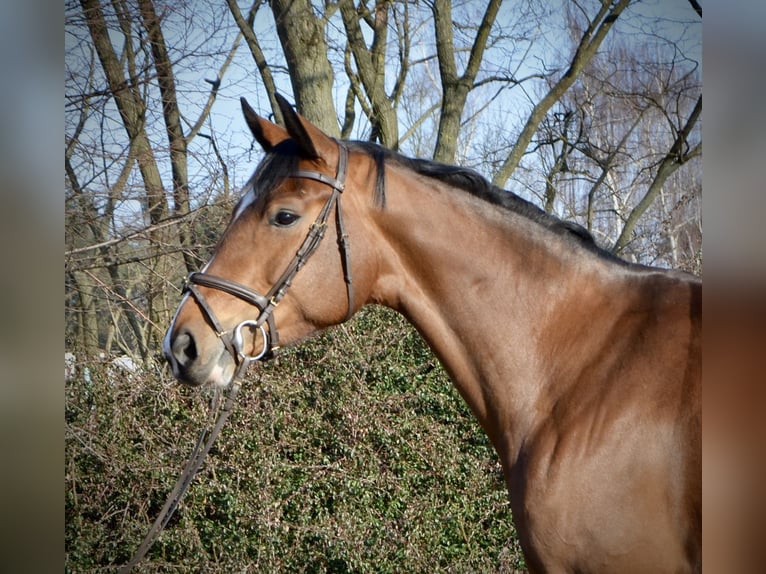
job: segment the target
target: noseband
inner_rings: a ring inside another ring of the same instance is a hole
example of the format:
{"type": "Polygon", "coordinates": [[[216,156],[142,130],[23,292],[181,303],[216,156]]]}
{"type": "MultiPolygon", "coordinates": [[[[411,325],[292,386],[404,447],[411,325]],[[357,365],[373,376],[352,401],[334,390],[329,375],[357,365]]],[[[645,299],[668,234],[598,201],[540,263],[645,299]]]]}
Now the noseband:
{"type": "Polygon", "coordinates": [[[202,310],[204,316],[235,361],[237,368],[234,378],[238,378],[251,362],[271,358],[279,347],[279,338],[273,312],[288,291],[294,277],[316,250],[323,239],[330,213],[335,206],[337,235],[347,292],[348,306],[346,321],[353,315],[353,290],[349,254],[349,244],[342,217],[340,198],[345,186],[348,164],[348,151],[343,143],[338,142],[339,154],[336,177],[332,178],[320,172],[311,170],[298,170],[289,176],[314,180],[330,186],[333,190],[294,257],[265,296],[246,286],[230,280],[203,272],[192,272],[184,282],[184,291],[192,295],[202,310]],[[201,286],[219,290],[243,300],[259,310],[258,317],[241,322],[231,330],[231,336],[224,330],[207,301],[197,286],[201,286]],[[256,354],[245,352],[243,331],[246,327],[260,331],[263,343],[256,354]]]}

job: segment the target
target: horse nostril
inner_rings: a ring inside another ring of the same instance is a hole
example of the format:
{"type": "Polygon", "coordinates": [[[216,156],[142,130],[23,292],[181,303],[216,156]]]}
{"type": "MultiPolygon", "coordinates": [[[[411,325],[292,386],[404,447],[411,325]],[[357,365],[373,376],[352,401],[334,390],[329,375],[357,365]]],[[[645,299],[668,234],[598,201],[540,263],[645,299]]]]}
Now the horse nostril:
{"type": "Polygon", "coordinates": [[[186,331],[180,331],[173,340],[171,350],[174,358],[180,366],[187,366],[197,358],[198,354],[194,338],[190,332],[186,331]]]}

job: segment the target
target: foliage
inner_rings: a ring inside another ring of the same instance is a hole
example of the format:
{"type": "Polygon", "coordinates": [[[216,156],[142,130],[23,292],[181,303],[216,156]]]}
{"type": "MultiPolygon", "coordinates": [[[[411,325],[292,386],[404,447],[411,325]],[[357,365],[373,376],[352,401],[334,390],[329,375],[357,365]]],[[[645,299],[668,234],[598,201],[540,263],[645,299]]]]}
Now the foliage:
{"type": "MultiPolygon", "coordinates": [[[[350,323],[284,353],[276,362],[260,366],[245,382],[234,413],[166,531],[160,537],[140,570],[150,572],[511,572],[523,567],[499,462],[486,437],[419,336],[396,313],[380,308],[369,308],[350,323]]],[[[67,572],[99,572],[128,561],[159,512],[207,417],[209,393],[178,387],[167,372],[115,376],[104,363],[91,362],[67,383],[66,442],[66,564],[67,572]]]]}

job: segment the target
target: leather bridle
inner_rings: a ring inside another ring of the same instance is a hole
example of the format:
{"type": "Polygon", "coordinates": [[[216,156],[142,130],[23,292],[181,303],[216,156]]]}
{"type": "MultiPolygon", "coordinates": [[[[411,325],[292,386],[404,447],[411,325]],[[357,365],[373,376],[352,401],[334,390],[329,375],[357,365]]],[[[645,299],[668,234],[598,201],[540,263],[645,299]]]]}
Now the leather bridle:
{"type": "Polygon", "coordinates": [[[289,176],[319,181],[333,188],[332,193],[309,230],[306,237],[288,266],[266,295],[262,295],[249,287],[233,281],[203,272],[190,273],[183,287],[196,300],[206,319],[233,358],[237,366],[222,409],[210,432],[203,430],[186,466],[147,535],[129,563],[120,570],[121,574],[129,573],[145,556],[157,537],[170,520],[233,408],[234,402],[241,385],[239,379],[251,362],[271,358],[280,345],[273,312],[285,295],[294,277],[318,247],[324,235],[328,219],[334,207],[336,214],[336,225],[345,283],[347,288],[348,308],[346,320],[352,316],[354,308],[354,298],[349,255],[349,244],[342,217],[340,197],[344,190],[348,164],[348,151],[344,144],[338,141],[339,151],[338,165],[335,179],[313,170],[298,170],[289,176]],[[256,319],[243,321],[231,330],[231,336],[223,328],[209,304],[197,286],[218,289],[243,300],[257,308],[259,313],[256,319]],[[261,332],[263,343],[261,350],[256,354],[252,355],[245,351],[242,330],[246,327],[253,327],[261,332]]]}
{"type": "Polygon", "coordinates": [[[203,272],[194,272],[187,277],[184,284],[184,292],[189,292],[195,299],[208,322],[233,358],[237,366],[233,380],[238,378],[251,362],[270,359],[279,348],[279,337],[273,313],[275,309],[286,294],[295,276],[315,251],[323,239],[330,214],[335,207],[337,233],[348,303],[347,320],[352,316],[354,299],[349,253],[349,243],[342,217],[342,212],[340,199],[345,187],[348,165],[348,151],[345,145],[338,141],[339,155],[335,179],[315,170],[298,170],[287,177],[311,179],[330,186],[333,191],[313,223],[300,247],[280,277],[265,295],[237,282],[203,272]],[[259,310],[257,318],[242,321],[229,332],[222,327],[211,307],[197,286],[201,286],[222,291],[245,301],[259,310]],[[252,328],[260,332],[263,344],[256,354],[250,354],[244,350],[243,328],[252,328]]]}

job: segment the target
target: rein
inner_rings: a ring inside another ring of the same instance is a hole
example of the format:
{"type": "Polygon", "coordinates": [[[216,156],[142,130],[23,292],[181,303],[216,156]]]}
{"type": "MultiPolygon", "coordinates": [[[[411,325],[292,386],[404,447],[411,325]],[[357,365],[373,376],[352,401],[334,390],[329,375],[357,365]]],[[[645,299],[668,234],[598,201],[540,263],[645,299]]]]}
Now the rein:
{"type": "MultiPolygon", "coordinates": [[[[208,435],[208,430],[202,430],[198,440],[184,469],[147,535],[129,563],[120,569],[120,574],[127,574],[143,559],[161,532],[168,524],[183,497],[216,439],[233,408],[235,400],[241,386],[239,382],[235,381],[230,386],[220,414],[208,435]]],[[[211,416],[215,411],[215,406],[211,410],[211,416]]]]}
{"type": "MultiPolygon", "coordinates": [[[[330,186],[333,190],[295,255],[283,273],[265,296],[235,281],[202,272],[191,273],[184,282],[183,292],[189,292],[198,304],[208,322],[233,358],[237,366],[219,415],[211,430],[203,430],[184,469],[149,532],[128,564],[121,568],[120,574],[127,574],[142,560],[161,532],[167,525],[217,437],[232,410],[241,385],[238,381],[252,362],[271,358],[279,348],[279,338],[273,312],[285,295],[297,273],[316,250],[323,239],[330,213],[335,207],[337,232],[348,302],[347,321],[353,314],[354,295],[351,274],[348,236],[343,222],[340,198],[345,186],[348,164],[348,149],[339,141],[339,157],[335,179],[314,170],[298,170],[289,176],[314,180],[330,186]],[[228,331],[223,328],[198,286],[217,289],[245,301],[260,310],[258,316],[241,322],[231,330],[231,336],[227,336],[228,331]],[[262,347],[255,355],[245,351],[242,330],[247,327],[252,327],[260,331],[263,341],[262,347]]],[[[211,422],[215,415],[216,406],[211,407],[211,422]]]]}

